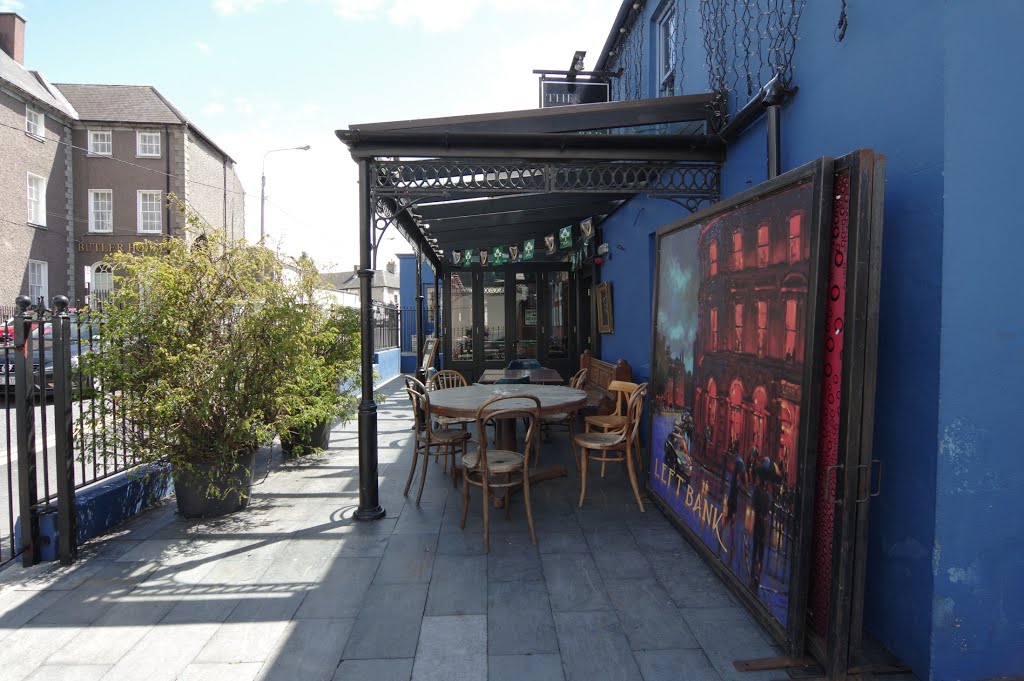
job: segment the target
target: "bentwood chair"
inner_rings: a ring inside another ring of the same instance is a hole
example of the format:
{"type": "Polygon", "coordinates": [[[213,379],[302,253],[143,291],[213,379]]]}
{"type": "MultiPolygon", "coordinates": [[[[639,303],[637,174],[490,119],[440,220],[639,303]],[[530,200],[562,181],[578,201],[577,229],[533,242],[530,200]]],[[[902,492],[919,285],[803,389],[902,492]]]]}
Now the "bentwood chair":
{"type": "MultiPolygon", "coordinates": [[[[456,465],[455,458],[460,451],[463,456],[467,450],[466,445],[470,438],[470,431],[445,427],[435,427],[431,413],[429,393],[426,389],[418,390],[414,387],[408,387],[407,392],[413,405],[416,437],[412,461],[406,485],[403,494],[407,495],[414,479],[419,455],[424,454],[420,482],[416,502],[418,506],[422,498],[430,455],[433,449],[436,455],[444,458],[442,474],[448,469],[448,460],[451,459],[451,471],[453,487],[456,483],[455,473],[456,465]]],[[[422,387],[422,383],[415,381],[422,387]]]]}
{"type": "MultiPolygon", "coordinates": [[[[602,415],[589,415],[585,417],[585,432],[595,431],[606,432],[620,429],[624,424],[626,420],[625,408],[629,398],[637,388],[638,384],[624,381],[614,380],[609,383],[608,390],[616,396],[615,410],[612,414],[602,415]]],[[[605,474],[605,465],[602,463],[602,478],[605,474]]]]}
{"type": "Polygon", "coordinates": [[[476,418],[478,438],[477,449],[463,456],[463,509],[461,527],[465,528],[469,506],[469,485],[480,487],[482,491],[482,504],[484,551],[489,553],[489,517],[492,490],[505,489],[505,517],[510,519],[511,493],[521,487],[532,544],[537,543],[530,497],[529,470],[530,457],[536,452],[539,430],[540,400],[532,395],[503,396],[499,395],[489,399],[478,408],[476,418]],[[516,422],[521,419],[526,423],[526,434],[523,452],[519,452],[489,447],[484,422],[493,419],[510,419],[516,422]],[[529,401],[534,404],[529,407],[513,406],[509,401],[529,401]]]}
{"type": "Polygon", "coordinates": [[[625,462],[632,492],[641,512],[645,511],[639,492],[634,459],[634,448],[639,448],[638,434],[647,387],[646,383],[639,385],[630,396],[625,411],[625,420],[621,428],[605,432],[587,432],[576,435],[575,440],[581,451],[581,489],[579,507],[583,506],[587,484],[587,468],[590,460],[601,461],[603,479],[605,464],[611,462],[625,462]]]}
{"type": "MultiPolygon", "coordinates": [[[[427,387],[428,391],[433,391],[459,387],[467,387],[468,383],[465,378],[460,372],[453,370],[443,370],[436,373],[428,380],[427,387]]],[[[440,427],[449,427],[458,425],[465,431],[469,425],[474,420],[470,418],[449,417],[441,415],[434,415],[434,422],[440,427]]]]}
{"type": "MultiPolygon", "coordinates": [[[[556,429],[565,429],[569,435],[571,445],[577,470],[580,469],[579,457],[574,436],[575,430],[576,416],[575,412],[564,412],[541,416],[541,422],[542,432],[548,433],[556,429]]],[[[584,389],[589,369],[583,367],[569,380],[569,387],[580,390],[584,389]]]]}

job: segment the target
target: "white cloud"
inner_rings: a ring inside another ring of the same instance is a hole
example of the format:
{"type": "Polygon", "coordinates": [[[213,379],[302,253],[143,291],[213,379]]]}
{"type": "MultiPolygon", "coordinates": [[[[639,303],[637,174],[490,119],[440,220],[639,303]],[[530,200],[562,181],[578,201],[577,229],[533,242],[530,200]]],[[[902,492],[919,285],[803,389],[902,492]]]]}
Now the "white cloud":
{"type": "Polygon", "coordinates": [[[479,0],[394,0],[388,12],[388,16],[397,24],[402,25],[412,22],[418,22],[429,31],[435,31],[455,30],[460,28],[469,20],[479,7],[479,0]]]}
{"type": "Polygon", "coordinates": [[[209,115],[215,115],[223,113],[225,109],[224,105],[218,102],[212,102],[205,105],[202,109],[202,113],[209,115]]]}
{"type": "Polygon", "coordinates": [[[334,13],[342,19],[358,21],[362,21],[375,18],[384,0],[329,0],[334,13]]]}
{"type": "Polygon", "coordinates": [[[194,46],[199,53],[205,56],[209,56],[212,52],[212,48],[206,43],[201,41],[194,42],[194,46]]]}
{"type": "Polygon", "coordinates": [[[282,4],[288,0],[215,0],[212,4],[214,11],[219,14],[227,16],[250,12],[269,2],[272,4],[282,4]]]}
{"type": "Polygon", "coordinates": [[[0,11],[5,12],[16,12],[24,9],[24,3],[17,0],[0,0],[0,11]]]}

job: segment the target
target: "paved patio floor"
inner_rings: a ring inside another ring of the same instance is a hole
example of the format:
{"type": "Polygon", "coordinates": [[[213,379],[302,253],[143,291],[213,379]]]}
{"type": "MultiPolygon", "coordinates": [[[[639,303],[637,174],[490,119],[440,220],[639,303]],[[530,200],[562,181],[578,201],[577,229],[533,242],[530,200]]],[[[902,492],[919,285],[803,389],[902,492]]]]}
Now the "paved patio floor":
{"type": "Polygon", "coordinates": [[[49,564],[26,570],[14,564],[0,574],[0,677],[8,681],[55,679],[249,681],[255,679],[397,681],[516,681],[765,681],[785,676],[779,672],[737,674],[732,660],[776,655],[780,652],[656,509],[638,512],[620,466],[610,466],[606,480],[594,474],[584,509],[576,508],[579,482],[564,433],[543,446],[541,463],[566,462],[570,477],[535,486],[534,502],[539,546],[530,545],[521,501],[514,501],[511,521],[492,513],[492,552],[483,554],[480,496],[474,489],[466,530],[460,529],[461,496],[433,465],[420,507],[401,495],[411,458],[411,413],[402,393],[393,393],[379,409],[381,496],[387,519],[368,524],[349,520],[358,499],[355,423],[336,429],[327,455],[283,464],[276,450],[258,481],[249,510],[214,521],[188,521],[176,516],[173,500],[139,517],[108,536],[83,546],[81,561],[68,569],[49,564]]]}

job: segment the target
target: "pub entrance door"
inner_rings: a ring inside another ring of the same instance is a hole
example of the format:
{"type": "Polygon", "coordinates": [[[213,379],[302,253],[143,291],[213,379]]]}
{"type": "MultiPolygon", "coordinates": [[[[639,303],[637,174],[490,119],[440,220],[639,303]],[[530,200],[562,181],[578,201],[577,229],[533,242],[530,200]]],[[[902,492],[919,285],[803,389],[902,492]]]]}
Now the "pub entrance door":
{"type": "Polygon", "coordinates": [[[570,332],[572,315],[571,279],[568,271],[547,269],[522,269],[495,268],[484,270],[464,270],[446,273],[446,324],[451,331],[445,338],[448,367],[458,371],[471,381],[477,380],[484,370],[506,368],[512,360],[535,360],[543,366],[556,369],[566,378],[572,371],[575,343],[570,332]]]}

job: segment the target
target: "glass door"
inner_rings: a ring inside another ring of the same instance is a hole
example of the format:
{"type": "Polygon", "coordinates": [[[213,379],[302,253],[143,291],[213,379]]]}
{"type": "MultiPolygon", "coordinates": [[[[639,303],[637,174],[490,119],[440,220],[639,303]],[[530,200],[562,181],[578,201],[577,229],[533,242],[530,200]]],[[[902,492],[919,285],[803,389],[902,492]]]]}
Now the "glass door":
{"type": "Polygon", "coordinates": [[[448,324],[450,331],[447,335],[446,344],[445,368],[450,368],[460,372],[471,382],[476,379],[475,356],[476,320],[477,318],[474,291],[479,291],[479,287],[474,284],[479,275],[469,271],[451,272],[447,278],[445,287],[448,324]]]}
{"type": "Polygon", "coordinates": [[[509,358],[509,335],[506,331],[512,327],[507,323],[506,304],[506,271],[486,270],[482,273],[482,308],[480,312],[481,346],[480,350],[482,362],[481,369],[505,368],[509,358]]]}
{"type": "Polygon", "coordinates": [[[532,272],[519,272],[514,275],[514,301],[513,318],[509,327],[513,329],[515,333],[511,343],[512,347],[513,359],[524,360],[540,360],[541,355],[539,342],[540,338],[539,308],[537,274],[532,272]]]}
{"type": "Polygon", "coordinates": [[[571,375],[575,363],[570,304],[571,299],[570,274],[566,271],[553,271],[542,274],[543,281],[541,301],[543,314],[542,321],[545,330],[541,337],[542,365],[559,371],[563,378],[568,379],[571,375]]]}

